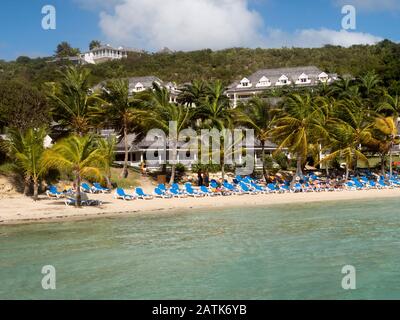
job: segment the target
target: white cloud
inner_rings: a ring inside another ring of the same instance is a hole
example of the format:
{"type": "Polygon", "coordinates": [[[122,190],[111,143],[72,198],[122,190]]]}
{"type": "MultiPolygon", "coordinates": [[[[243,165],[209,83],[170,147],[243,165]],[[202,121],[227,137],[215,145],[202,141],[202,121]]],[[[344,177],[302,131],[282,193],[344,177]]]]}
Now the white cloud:
{"type": "Polygon", "coordinates": [[[293,46],[298,47],[320,47],[327,44],[335,45],[339,45],[344,47],[348,47],[355,44],[373,44],[384,39],[367,33],[355,32],[351,32],[344,30],[339,31],[323,28],[318,30],[314,29],[307,29],[299,30],[291,34],[278,29],[269,29],[265,38],[265,43],[267,47],[279,47],[284,46],[289,47],[293,46]]]}
{"type": "Polygon", "coordinates": [[[353,5],[356,9],[368,11],[387,11],[400,10],[400,1],[398,0],[334,0],[334,4],[342,6],[347,5],[353,5]]]}
{"type": "MultiPolygon", "coordinates": [[[[186,51],[206,48],[219,49],[234,47],[280,47],[284,46],[309,47],[319,47],[326,44],[339,45],[347,47],[356,44],[373,44],[383,39],[367,33],[358,32],[338,31],[324,28],[318,29],[303,29],[290,33],[277,29],[266,29],[261,15],[257,12],[249,9],[249,2],[254,0],[155,0],[148,1],[136,0],[108,0],[106,8],[103,0],[74,0],[86,7],[101,9],[99,25],[107,41],[116,45],[122,45],[150,50],[155,50],[166,47],[176,50],[182,50],[186,51]]],[[[370,0],[359,1],[362,2],[378,2],[370,0]]],[[[384,3],[392,0],[379,0],[384,3]]],[[[343,0],[333,0],[338,2],[343,0]]]]}
{"type": "Polygon", "coordinates": [[[100,17],[100,26],[106,37],[113,41],[131,46],[153,49],[158,49],[164,47],[169,47],[176,50],[190,50],[206,48],[217,49],[238,46],[254,46],[261,42],[259,30],[262,26],[262,18],[258,13],[249,9],[247,0],[198,0],[194,1],[182,0],[154,0],[150,1],[132,0],[125,0],[115,6],[113,13],[101,12],[100,17]]]}

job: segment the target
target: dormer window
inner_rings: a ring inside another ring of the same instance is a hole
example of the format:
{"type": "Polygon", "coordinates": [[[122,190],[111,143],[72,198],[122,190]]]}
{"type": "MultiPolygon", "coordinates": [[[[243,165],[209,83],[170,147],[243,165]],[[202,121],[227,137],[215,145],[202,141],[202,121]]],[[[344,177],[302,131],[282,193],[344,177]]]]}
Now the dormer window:
{"type": "Polygon", "coordinates": [[[271,82],[270,81],[267,77],[263,76],[259,81],[257,85],[255,86],[260,87],[266,87],[271,86],[271,82]]]}
{"type": "Polygon", "coordinates": [[[244,78],[240,81],[240,85],[239,83],[238,88],[248,88],[252,86],[252,85],[249,79],[245,78],[244,78]]]}
{"type": "Polygon", "coordinates": [[[288,85],[292,82],[290,82],[288,77],[286,75],[282,75],[279,79],[277,83],[275,84],[278,85],[288,85]]]}
{"type": "Polygon", "coordinates": [[[143,91],[144,89],[144,88],[143,84],[139,83],[137,83],[135,87],[135,91],[138,92],[143,91]]]}
{"type": "Polygon", "coordinates": [[[311,81],[308,76],[304,73],[302,73],[299,77],[297,81],[296,80],[296,84],[310,84],[311,82],[311,81]]]}
{"type": "Polygon", "coordinates": [[[329,81],[329,77],[328,74],[327,74],[324,72],[322,73],[318,76],[318,80],[321,82],[327,82],[329,81]]]}

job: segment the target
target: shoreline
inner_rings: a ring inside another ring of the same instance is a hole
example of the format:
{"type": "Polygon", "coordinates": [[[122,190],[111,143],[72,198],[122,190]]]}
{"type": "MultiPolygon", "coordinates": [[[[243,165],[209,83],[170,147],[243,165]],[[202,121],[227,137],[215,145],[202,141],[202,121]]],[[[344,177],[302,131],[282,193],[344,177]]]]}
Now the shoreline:
{"type": "Polygon", "coordinates": [[[179,212],[190,213],[189,210],[231,208],[257,207],[301,203],[336,201],[367,200],[393,198],[400,197],[400,189],[388,189],[386,190],[373,190],[311,193],[269,194],[195,198],[141,200],[127,201],[113,199],[113,194],[97,195],[88,195],[92,199],[102,200],[104,204],[100,207],[87,207],[79,209],[72,207],[66,207],[63,199],[52,199],[42,198],[36,203],[30,198],[19,196],[0,199],[0,226],[38,223],[61,222],[78,221],[101,218],[131,217],[141,215],[159,213],[166,214],[179,212]]]}

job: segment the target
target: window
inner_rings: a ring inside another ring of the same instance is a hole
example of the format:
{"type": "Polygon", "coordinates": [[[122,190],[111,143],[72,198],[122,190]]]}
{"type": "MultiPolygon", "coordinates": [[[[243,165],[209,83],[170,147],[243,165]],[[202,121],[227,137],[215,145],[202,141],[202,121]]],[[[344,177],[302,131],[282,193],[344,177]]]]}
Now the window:
{"type": "Polygon", "coordinates": [[[245,78],[243,78],[240,82],[240,84],[236,87],[240,88],[244,88],[251,87],[252,85],[249,79],[245,78]]]}
{"type": "Polygon", "coordinates": [[[259,81],[257,85],[257,87],[266,87],[271,85],[271,83],[269,79],[267,77],[263,76],[259,81]]]}

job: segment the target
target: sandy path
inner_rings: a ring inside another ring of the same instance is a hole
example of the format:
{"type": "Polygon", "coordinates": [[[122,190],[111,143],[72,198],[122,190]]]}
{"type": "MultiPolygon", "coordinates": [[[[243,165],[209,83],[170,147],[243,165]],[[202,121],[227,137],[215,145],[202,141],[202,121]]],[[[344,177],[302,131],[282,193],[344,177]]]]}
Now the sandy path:
{"type": "Polygon", "coordinates": [[[371,199],[382,199],[387,198],[400,197],[400,189],[383,190],[353,191],[312,193],[283,194],[249,195],[221,197],[190,198],[176,199],[161,199],[128,201],[118,200],[114,199],[112,195],[90,195],[90,199],[100,199],[104,204],[100,208],[90,207],[79,209],[72,207],[66,207],[63,200],[51,200],[43,198],[36,203],[29,198],[18,196],[0,200],[0,224],[10,224],[35,222],[82,219],[98,217],[107,217],[112,216],[141,214],[151,212],[163,212],[166,214],[179,210],[187,211],[190,209],[197,209],[260,206],[265,206],[289,203],[337,201],[371,199]]]}

